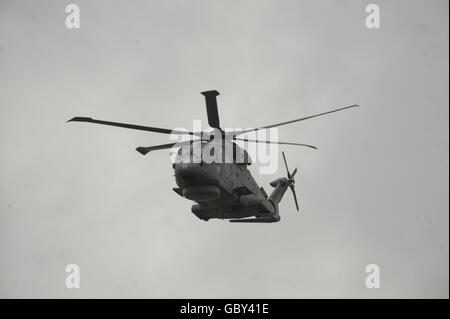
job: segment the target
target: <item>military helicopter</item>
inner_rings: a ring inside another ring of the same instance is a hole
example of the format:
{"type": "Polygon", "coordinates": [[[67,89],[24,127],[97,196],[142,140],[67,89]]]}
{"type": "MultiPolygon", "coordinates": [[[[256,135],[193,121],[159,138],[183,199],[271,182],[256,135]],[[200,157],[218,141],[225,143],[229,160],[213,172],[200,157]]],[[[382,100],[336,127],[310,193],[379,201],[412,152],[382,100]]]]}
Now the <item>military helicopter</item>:
{"type": "Polygon", "coordinates": [[[231,222],[238,223],[271,223],[280,221],[279,204],[289,187],[292,192],[297,211],[299,207],[294,185],[297,168],[290,173],[284,152],[282,152],[284,162],[286,169],[287,177],[281,177],[271,182],[270,186],[274,188],[269,196],[263,187],[259,187],[248,169],[252,162],[247,152],[234,142],[241,141],[248,143],[260,143],[301,146],[316,149],[313,145],[297,143],[243,138],[238,136],[253,132],[268,129],[325,115],[358,106],[352,105],[284,122],[252,129],[233,131],[226,131],[221,128],[218,113],[217,102],[218,90],[200,92],[205,97],[208,121],[212,131],[193,132],[99,120],[88,117],[74,117],[67,122],[85,122],[120,127],[130,129],[183,136],[189,135],[190,140],[153,146],[135,148],[142,156],[152,151],[179,147],[173,166],[177,187],[172,189],[180,196],[196,202],[191,208],[192,213],[202,220],[207,221],[211,219],[227,219],[231,222]],[[205,161],[209,157],[213,160],[205,161]]]}

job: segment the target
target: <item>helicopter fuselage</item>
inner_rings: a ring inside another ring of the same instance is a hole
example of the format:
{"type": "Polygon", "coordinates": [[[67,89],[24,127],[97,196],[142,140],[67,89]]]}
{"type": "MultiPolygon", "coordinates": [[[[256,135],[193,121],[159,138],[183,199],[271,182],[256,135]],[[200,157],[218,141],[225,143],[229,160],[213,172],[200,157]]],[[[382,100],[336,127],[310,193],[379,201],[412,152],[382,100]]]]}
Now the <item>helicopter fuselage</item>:
{"type": "Polygon", "coordinates": [[[258,217],[267,218],[268,222],[272,221],[275,222],[279,220],[277,205],[271,202],[268,198],[263,188],[259,187],[248,169],[246,164],[228,163],[176,163],[174,166],[176,182],[179,187],[174,189],[179,195],[193,201],[198,203],[193,205],[191,210],[197,217],[203,220],[208,220],[213,218],[222,219],[236,219],[250,217],[258,217]]]}

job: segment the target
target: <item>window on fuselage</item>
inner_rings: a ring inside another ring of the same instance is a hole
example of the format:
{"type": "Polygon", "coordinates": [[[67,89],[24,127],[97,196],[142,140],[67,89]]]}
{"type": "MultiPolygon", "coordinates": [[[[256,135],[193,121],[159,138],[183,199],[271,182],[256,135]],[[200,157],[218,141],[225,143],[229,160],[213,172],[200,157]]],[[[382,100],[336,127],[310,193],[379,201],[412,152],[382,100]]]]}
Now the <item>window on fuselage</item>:
{"type": "Polygon", "coordinates": [[[205,142],[195,141],[194,143],[194,141],[189,144],[184,145],[180,147],[179,147],[175,161],[177,163],[199,163],[201,162],[202,152],[205,142]]]}

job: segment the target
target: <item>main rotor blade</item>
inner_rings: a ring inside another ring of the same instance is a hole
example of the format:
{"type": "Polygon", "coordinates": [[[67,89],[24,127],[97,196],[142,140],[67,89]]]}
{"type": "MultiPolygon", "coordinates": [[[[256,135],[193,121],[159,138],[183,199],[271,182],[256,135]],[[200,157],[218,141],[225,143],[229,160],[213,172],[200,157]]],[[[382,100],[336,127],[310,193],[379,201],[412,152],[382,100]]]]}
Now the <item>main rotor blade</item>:
{"type": "Polygon", "coordinates": [[[217,104],[216,96],[220,94],[218,91],[214,90],[209,90],[211,91],[205,91],[200,93],[205,96],[208,120],[209,125],[214,128],[220,129],[220,124],[218,111],[217,104]]]}
{"type": "Polygon", "coordinates": [[[351,105],[349,106],[348,106],[329,111],[297,119],[280,123],[275,124],[262,127],[258,128],[245,130],[241,131],[231,132],[228,134],[233,134],[238,135],[254,131],[256,131],[270,128],[289,124],[292,123],[302,121],[313,118],[336,112],[355,107],[359,107],[359,105],[351,105]]]}
{"type": "Polygon", "coordinates": [[[247,142],[251,142],[262,143],[271,144],[290,145],[299,146],[303,146],[315,149],[317,149],[318,148],[312,145],[299,143],[287,142],[270,141],[264,140],[255,140],[243,138],[236,137],[232,139],[235,140],[247,142]]]}
{"type": "Polygon", "coordinates": [[[90,123],[106,125],[120,127],[130,129],[160,133],[166,134],[193,135],[198,135],[202,133],[197,133],[185,131],[181,131],[154,127],[137,125],[124,123],[113,122],[93,119],[88,117],[75,117],[66,122],[86,122],[90,123]]]}
{"type": "Polygon", "coordinates": [[[189,144],[194,141],[192,140],[187,141],[174,143],[163,144],[154,146],[146,147],[137,147],[136,150],[143,155],[146,155],[148,152],[156,150],[167,149],[171,148],[175,146],[182,146],[188,144],[189,144]]]}
{"type": "Polygon", "coordinates": [[[299,207],[296,194],[295,189],[293,183],[292,185],[291,183],[290,188],[294,197],[294,199],[297,211],[299,211],[299,207]]]}

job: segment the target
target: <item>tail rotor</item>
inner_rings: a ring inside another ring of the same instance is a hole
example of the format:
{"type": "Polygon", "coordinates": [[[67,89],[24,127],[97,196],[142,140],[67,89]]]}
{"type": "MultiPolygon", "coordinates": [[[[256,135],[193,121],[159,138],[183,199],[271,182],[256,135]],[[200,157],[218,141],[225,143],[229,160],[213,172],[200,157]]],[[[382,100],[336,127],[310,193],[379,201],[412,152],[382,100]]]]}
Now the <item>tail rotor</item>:
{"type": "Polygon", "coordinates": [[[291,189],[296,207],[297,211],[299,211],[299,207],[297,198],[295,190],[295,185],[294,187],[295,181],[294,176],[295,176],[297,172],[297,168],[296,167],[292,173],[292,175],[289,171],[289,170],[284,152],[282,152],[283,157],[286,169],[288,180],[290,190],[291,189]]]}

